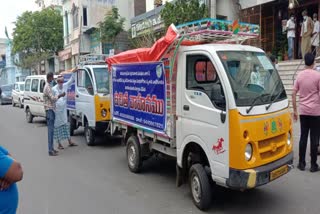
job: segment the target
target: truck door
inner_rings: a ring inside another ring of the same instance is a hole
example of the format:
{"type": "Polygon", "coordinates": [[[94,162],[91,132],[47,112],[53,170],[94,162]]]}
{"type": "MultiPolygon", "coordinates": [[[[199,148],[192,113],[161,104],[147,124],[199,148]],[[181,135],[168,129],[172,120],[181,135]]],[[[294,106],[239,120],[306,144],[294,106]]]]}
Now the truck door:
{"type": "Polygon", "coordinates": [[[178,79],[177,96],[178,101],[177,110],[178,117],[177,126],[177,146],[179,150],[182,145],[191,142],[199,143],[205,151],[213,173],[217,176],[227,178],[229,173],[228,158],[228,140],[229,136],[228,127],[228,122],[226,112],[226,100],[224,96],[224,89],[215,65],[209,53],[199,52],[189,52],[182,55],[178,62],[179,70],[181,75],[178,79]]]}
{"type": "Polygon", "coordinates": [[[94,127],[95,125],[95,118],[94,97],[94,89],[93,84],[92,77],[90,73],[87,69],[80,69],[77,71],[76,84],[76,93],[75,97],[76,105],[76,109],[77,115],[84,116],[87,118],[90,127],[94,127]]]}

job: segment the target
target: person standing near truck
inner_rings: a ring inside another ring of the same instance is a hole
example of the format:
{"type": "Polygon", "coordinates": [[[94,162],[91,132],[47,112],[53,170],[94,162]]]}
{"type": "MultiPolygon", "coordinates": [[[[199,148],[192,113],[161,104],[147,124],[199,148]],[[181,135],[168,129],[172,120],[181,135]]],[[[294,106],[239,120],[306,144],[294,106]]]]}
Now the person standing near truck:
{"type": "MultiPolygon", "coordinates": [[[[77,144],[76,144],[71,141],[70,130],[70,126],[68,122],[67,109],[67,98],[63,97],[56,102],[55,116],[54,129],[54,138],[58,143],[58,148],[60,149],[64,149],[64,148],[61,143],[65,140],[68,140],[70,148],[72,146],[77,146],[77,144]]],[[[64,79],[62,76],[57,79],[57,85],[53,87],[53,91],[54,95],[62,94],[63,93],[67,93],[68,88],[71,86],[74,81],[74,72],[66,83],[64,83],[64,79]]]]}
{"type": "Polygon", "coordinates": [[[47,81],[45,86],[44,89],[43,97],[44,101],[44,106],[46,113],[47,124],[48,130],[48,150],[49,156],[57,156],[59,152],[55,150],[54,147],[53,143],[54,139],[54,131],[55,113],[56,103],[58,99],[65,96],[65,92],[62,93],[56,96],[53,93],[52,89],[54,82],[54,74],[51,72],[47,74],[47,81]]]}
{"type": "Polygon", "coordinates": [[[315,56],[311,53],[307,53],[304,58],[306,67],[303,71],[299,73],[295,82],[292,97],[294,116],[294,120],[297,121],[298,117],[297,107],[296,102],[296,96],[299,91],[300,97],[300,126],[301,132],[299,146],[299,162],[297,168],[301,170],[301,171],[305,170],[306,163],[305,158],[308,139],[309,132],[310,130],[310,139],[311,147],[310,145],[311,155],[311,165],[310,172],[315,172],[319,170],[317,162],[317,152],[319,141],[319,131],[318,131],[320,124],[320,98],[319,94],[320,80],[320,74],[314,70],[314,62],[315,56]]]}

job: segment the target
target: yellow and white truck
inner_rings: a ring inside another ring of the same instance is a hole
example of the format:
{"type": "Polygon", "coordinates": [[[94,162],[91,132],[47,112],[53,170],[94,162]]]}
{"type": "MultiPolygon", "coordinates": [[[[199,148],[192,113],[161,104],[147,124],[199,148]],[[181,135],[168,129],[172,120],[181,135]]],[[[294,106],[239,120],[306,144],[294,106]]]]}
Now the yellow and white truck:
{"type": "Polygon", "coordinates": [[[107,59],[111,74],[111,106],[112,118],[111,133],[122,131],[125,142],[128,166],[131,171],[137,173],[142,169],[143,161],[157,153],[163,154],[176,158],[177,178],[177,186],[188,181],[195,205],[202,210],[206,209],[211,205],[212,184],[239,190],[244,190],[257,187],[269,183],[287,173],[292,168],[293,158],[293,144],[292,123],[287,95],[278,73],[264,51],[256,47],[238,44],[248,39],[257,37],[259,26],[240,23],[240,32],[235,33],[228,28],[218,29],[214,26],[229,26],[231,22],[212,19],[206,19],[171,28],[177,35],[174,40],[166,39],[160,40],[165,43],[158,48],[132,50],[107,59]],[[167,50],[160,59],[147,56],[163,51],[164,46],[167,50]],[[171,45],[167,45],[169,40],[171,45]]]}
{"type": "MultiPolygon", "coordinates": [[[[106,55],[84,55],[80,57],[80,63],[74,71],[76,76],[74,84],[69,89],[67,95],[68,96],[67,103],[68,112],[70,124],[70,132],[72,136],[75,129],[81,126],[84,127],[84,132],[87,145],[94,145],[95,141],[95,136],[99,134],[102,135],[106,133],[108,129],[111,117],[110,110],[109,76],[109,72],[105,63],[106,55]]],[[[71,74],[69,73],[64,73],[65,81],[68,80],[71,74]]]]}

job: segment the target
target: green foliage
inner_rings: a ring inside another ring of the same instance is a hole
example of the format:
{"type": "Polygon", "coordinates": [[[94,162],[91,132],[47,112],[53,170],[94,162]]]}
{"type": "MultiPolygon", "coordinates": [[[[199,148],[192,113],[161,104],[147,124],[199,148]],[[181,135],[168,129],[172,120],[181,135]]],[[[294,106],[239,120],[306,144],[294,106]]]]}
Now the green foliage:
{"type": "Polygon", "coordinates": [[[114,7],[112,7],[112,9],[110,13],[107,13],[104,19],[104,21],[99,23],[99,27],[98,31],[100,32],[100,38],[101,42],[106,43],[111,43],[113,47],[115,46],[115,42],[116,38],[120,33],[124,31],[123,27],[125,20],[126,19],[120,16],[118,8],[114,7]]]}
{"type": "Polygon", "coordinates": [[[207,18],[209,16],[208,12],[208,8],[205,4],[201,4],[200,5],[199,0],[178,0],[173,3],[167,2],[161,12],[161,17],[163,20],[166,28],[168,28],[172,23],[176,25],[191,21],[198,20],[203,18],[207,18]]]}
{"type": "Polygon", "coordinates": [[[133,38],[132,39],[131,28],[128,33],[129,37],[129,44],[131,49],[151,47],[157,40],[163,36],[164,32],[154,32],[153,29],[149,29],[141,35],[137,37],[133,38]]]}
{"type": "Polygon", "coordinates": [[[63,19],[59,12],[49,8],[43,10],[34,12],[27,11],[17,18],[16,25],[13,34],[13,53],[20,53],[20,60],[21,60],[19,64],[23,67],[30,68],[36,63],[40,63],[44,57],[57,52],[63,49],[63,19]]]}

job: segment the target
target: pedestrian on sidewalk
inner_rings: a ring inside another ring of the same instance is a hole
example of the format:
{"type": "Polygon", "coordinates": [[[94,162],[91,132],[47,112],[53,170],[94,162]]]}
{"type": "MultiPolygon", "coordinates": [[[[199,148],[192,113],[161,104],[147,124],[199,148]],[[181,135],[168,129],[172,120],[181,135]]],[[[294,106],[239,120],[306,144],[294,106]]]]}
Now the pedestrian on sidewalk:
{"type": "MultiPolygon", "coordinates": [[[[59,99],[56,103],[55,115],[54,132],[54,138],[58,143],[58,148],[60,149],[64,149],[63,144],[62,146],[62,141],[67,140],[68,140],[69,144],[69,146],[77,146],[77,144],[76,144],[71,141],[70,130],[70,125],[68,121],[67,112],[67,98],[66,96],[64,97],[59,99]]],[[[67,93],[68,88],[71,86],[74,81],[74,73],[73,73],[70,78],[65,84],[63,76],[59,77],[57,80],[57,85],[53,87],[53,91],[54,95],[62,94],[63,93],[67,93]]]]}
{"type": "Polygon", "coordinates": [[[54,82],[54,74],[51,72],[47,74],[47,80],[46,84],[44,88],[43,96],[44,100],[44,105],[46,113],[48,132],[48,150],[49,156],[57,156],[59,152],[55,150],[53,145],[54,139],[54,129],[55,115],[55,111],[56,103],[58,99],[65,96],[64,92],[60,94],[55,96],[53,93],[52,89],[54,82]]]}
{"type": "Polygon", "coordinates": [[[316,58],[318,55],[319,40],[320,24],[318,20],[318,16],[317,13],[314,13],[313,16],[314,27],[311,40],[312,42],[312,52],[316,58]]]}
{"type": "Polygon", "coordinates": [[[308,16],[307,11],[308,10],[304,10],[302,13],[303,18],[303,22],[301,26],[301,50],[302,58],[304,58],[305,54],[309,52],[311,52],[311,38],[313,30],[313,22],[311,18],[311,17],[308,16]]]}
{"type": "Polygon", "coordinates": [[[301,94],[300,95],[299,112],[300,110],[300,132],[301,130],[299,145],[299,162],[297,167],[301,170],[305,170],[306,163],[305,158],[308,139],[309,133],[310,131],[310,143],[311,165],[310,172],[315,172],[319,170],[317,162],[317,151],[319,142],[319,138],[320,114],[320,94],[320,73],[313,69],[315,64],[314,62],[315,56],[311,53],[307,53],[304,58],[305,62],[305,70],[301,71],[298,75],[294,85],[292,96],[293,107],[294,115],[294,120],[297,121],[298,117],[296,98],[297,93],[301,94]]]}
{"type": "Polygon", "coordinates": [[[290,18],[287,22],[286,29],[287,27],[287,31],[288,47],[288,59],[291,60],[293,59],[294,46],[295,34],[295,29],[296,27],[294,14],[292,14],[291,13],[290,18]]]}
{"type": "Polygon", "coordinates": [[[18,206],[18,189],[16,183],[22,180],[23,176],[23,173],[22,168],[20,163],[13,159],[7,150],[1,146],[0,147],[0,213],[3,214],[15,214],[18,206]]]}

